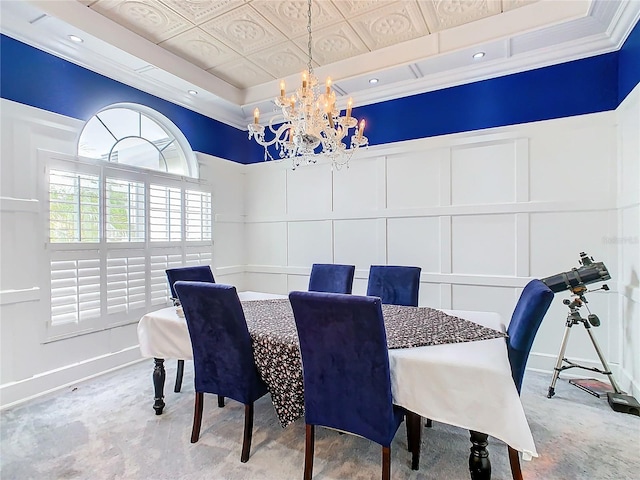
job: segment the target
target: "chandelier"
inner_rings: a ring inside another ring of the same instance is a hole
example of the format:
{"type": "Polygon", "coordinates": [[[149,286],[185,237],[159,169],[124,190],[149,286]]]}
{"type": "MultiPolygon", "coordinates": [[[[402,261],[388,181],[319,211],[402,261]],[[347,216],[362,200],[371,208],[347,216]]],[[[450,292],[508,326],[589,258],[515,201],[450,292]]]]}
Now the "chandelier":
{"type": "Polygon", "coordinates": [[[327,78],[323,94],[314,75],[312,61],[311,0],[308,0],[308,59],[307,70],[303,72],[301,85],[291,96],[287,97],[284,80],[280,82],[280,94],[273,101],[281,111],[270,119],[268,129],[259,123],[259,108],[254,109],[254,122],[248,125],[249,139],[254,138],[258,144],[264,147],[264,160],[275,160],[267,148],[273,146],[281,158],[292,158],[293,169],[303,164],[317,163],[316,148],[321,147],[319,154],[323,154],[331,160],[332,166],[339,169],[347,164],[357,149],[368,145],[368,139],[363,134],[366,120],[359,121],[351,116],[352,108],[352,98],[348,100],[343,116],[336,103],[336,93],[331,88],[331,79],[327,78]],[[344,142],[350,140],[350,149],[344,142]]]}

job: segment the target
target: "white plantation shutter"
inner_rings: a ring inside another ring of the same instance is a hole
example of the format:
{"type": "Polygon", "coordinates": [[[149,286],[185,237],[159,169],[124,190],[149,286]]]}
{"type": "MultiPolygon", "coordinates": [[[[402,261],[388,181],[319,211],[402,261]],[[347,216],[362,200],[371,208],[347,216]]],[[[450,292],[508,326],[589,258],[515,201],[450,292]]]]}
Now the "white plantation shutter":
{"type": "Polygon", "coordinates": [[[187,190],[185,194],[186,230],[186,240],[195,241],[211,240],[211,194],[206,192],[187,190]]]}
{"type": "Polygon", "coordinates": [[[99,242],[99,200],[100,196],[99,185],[99,176],[90,174],[84,174],[73,171],[68,172],[52,169],[49,173],[49,207],[50,211],[49,236],[52,242],[99,242]]]}
{"type": "Polygon", "coordinates": [[[97,251],[84,251],[65,251],[55,256],[51,261],[51,326],[56,326],[68,324],[73,324],[77,325],[81,322],[101,317],[101,300],[100,289],[101,285],[100,268],[100,260],[97,251]]]}
{"type": "Polygon", "coordinates": [[[43,151],[45,165],[43,183],[46,187],[44,200],[48,209],[50,280],[51,303],[45,302],[50,314],[47,331],[47,341],[137,322],[143,313],[171,304],[165,269],[191,265],[212,265],[212,214],[211,193],[203,190],[203,185],[194,180],[127,166],[114,165],[98,160],[89,162],[43,151]]]}
{"type": "Polygon", "coordinates": [[[183,239],[182,230],[182,193],[180,189],[161,185],[150,185],[149,190],[149,205],[150,241],[179,241],[183,239]]]}
{"type": "Polygon", "coordinates": [[[206,265],[211,265],[212,259],[211,249],[205,246],[199,247],[187,247],[185,254],[185,265],[191,266],[206,265]]]}
{"type": "Polygon", "coordinates": [[[109,252],[106,262],[107,304],[107,314],[129,313],[138,309],[146,308],[146,261],[144,249],[134,251],[121,251],[109,252]]]}
{"type": "Polygon", "coordinates": [[[152,305],[164,305],[171,296],[166,275],[166,269],[180,267],[184,265],[182,256],[183,257],[181,249],[172,250],[176,253],[169,253],[166,249],[153,249],[150,258],[150,282],[149,286],[151,299],[150,300],[152,305]]]}
{"type": "Polygon", "coordinates": [[[105,218],[106,222],[105,233],[107,241],[114,242],[145,242],[145,185],[141,182],[108,178],[105,182],[105,218]]]}

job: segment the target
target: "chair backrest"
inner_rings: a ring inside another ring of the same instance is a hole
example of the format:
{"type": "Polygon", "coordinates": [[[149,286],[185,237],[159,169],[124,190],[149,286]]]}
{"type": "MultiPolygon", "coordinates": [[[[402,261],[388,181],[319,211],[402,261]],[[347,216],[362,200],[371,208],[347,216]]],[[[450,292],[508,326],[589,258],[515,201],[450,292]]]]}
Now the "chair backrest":
{"type": "Polygon", "coordinates": [[[338,293],[351,294],[355,270],[355,265],[325,264],[313,264],[311,271],[308,290],[316,292],[338,293]]]}
{"type": "Polygon", "coordinates": [[[418,298],[421,268],[413,266],[403,266],[371,265],[369,273],[367,292],[367,296],[377,296],[381,298],[383,304],[387,304],[411,306],[418,307],[418,298]]]}
{"type": "Polygon", "coordinates": [[[171,293],[173,298],[178,298],[175,291],[174,286],[175,282],[180,281],[195,281],[215,283],[214,277],[211,270],[210,266],[206,265],[202,266],[198,266],[182,267],[165,270],[166,273],[171,293]]]}
{"type": "Polygon", "coordinates": [[[195,390],[199,392],[212,393],[231,398],[245,404],[253,402],[260,391],[266,391],[255,365],[250,336],[241,304],[234,286],[212,283],[177,281],[175,288],[183,308],[193,349],[195,390]]]}
{"type": "Polygon", "coordinates": [[[289,296],[298,332],[303,369],[305,415],[305,423],[334,428],[360,435],[384,446],[389,446],[397,428],[394,421],[388,353],[380,298],[313,292],[291,292],[289,296]]]}
{"type": "Polygon", "coordinates": [[[514,311],[507,332],[508,336],[507,341],[508,353],[513,379],[519,393],[520,393],[527,360],[538,329],[554,297],[554,293],[542,281],[534,279],[527,284],[521,294],[514,311]]]}

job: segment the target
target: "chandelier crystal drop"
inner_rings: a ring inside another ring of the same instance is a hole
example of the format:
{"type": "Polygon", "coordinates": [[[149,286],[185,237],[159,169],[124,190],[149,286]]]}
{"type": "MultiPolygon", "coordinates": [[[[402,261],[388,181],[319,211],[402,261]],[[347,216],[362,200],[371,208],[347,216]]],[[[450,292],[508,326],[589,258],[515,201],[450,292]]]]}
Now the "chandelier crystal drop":
{"type": "Polygon", "coordinates": [[[334,168],[339,169],[346,165],[357,150],[368,145],[368,139],[363,134],[366,120],[359,121],[351,116],[353,99],[349,98],[343,116],[336,102],[336,92],[332,90],[330,77],[326,80],[324,92],[320,93],[321,89],[313,72],[312,54],[311,9],[311,0],[308,0],[308,61],[307,70],[303,73],[300,87],[291,95],[287,97],[284,80],[280,84],[280,94],[273,101],[281,111],[270,119],[268,128],[259,123],[259,108],[254,109],[254,122],[248,125],[249,139],[254,138],[258,144],[264,147],[264,160],[275,160],[267,148],[273,146],[279,153],[279,158],[292,158],[293,169],[303,164],[316,163],[319,153],[330,159],[334,168]],[[349,150],[345,141],[351,141],[349,150]],[[267,139],[267,129],[270,135],[272,139],[267,139]],[[317,147],[321,147],[320,151],[316,154],[317,147]]]}

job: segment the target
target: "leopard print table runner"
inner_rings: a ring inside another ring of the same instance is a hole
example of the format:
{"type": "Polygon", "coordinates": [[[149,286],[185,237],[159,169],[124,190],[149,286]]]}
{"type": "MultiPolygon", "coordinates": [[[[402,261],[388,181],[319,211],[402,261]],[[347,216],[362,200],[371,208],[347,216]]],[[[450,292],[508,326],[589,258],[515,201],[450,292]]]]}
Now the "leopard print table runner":
{"type": "MultiPolygon", "coordinates": [[[[282,426],[285,427],[304,415],[304,400],[302,368],[296,327],[289,299],[243,301],[242,304],[251,337],[256,365],[264,381],[269,387],[275,409],[282,426]]],[[[506,337],[503,333],[428,307],[409,307],[389,305],[382,306],[387,338],[388,349],[393,349],[475,341],[506,337]]]]}

